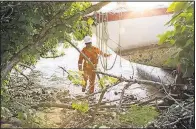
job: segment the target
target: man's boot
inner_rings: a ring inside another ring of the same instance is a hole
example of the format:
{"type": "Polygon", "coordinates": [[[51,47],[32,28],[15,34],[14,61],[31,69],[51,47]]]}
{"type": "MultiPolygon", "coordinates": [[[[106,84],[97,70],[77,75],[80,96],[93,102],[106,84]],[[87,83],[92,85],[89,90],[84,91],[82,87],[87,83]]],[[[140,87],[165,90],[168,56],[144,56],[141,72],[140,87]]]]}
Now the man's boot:
{"type": "Polygon", "coordinates": [[[87,89],[83,87],[82,90],[82,92],[85,92],[86,90],[87,89]]]}

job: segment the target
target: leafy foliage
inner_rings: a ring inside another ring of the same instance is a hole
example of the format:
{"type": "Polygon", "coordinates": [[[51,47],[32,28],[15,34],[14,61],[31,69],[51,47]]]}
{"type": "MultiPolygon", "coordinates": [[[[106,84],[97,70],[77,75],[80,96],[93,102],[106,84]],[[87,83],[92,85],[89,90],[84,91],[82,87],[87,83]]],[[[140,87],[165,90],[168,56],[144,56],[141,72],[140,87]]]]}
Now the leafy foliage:
{"type": "Polygon", "coordinates": [[[158,116],[158,112],[156,111],[154,107],[150,106],[144,106],[132,105],[128,111],[127,110],[126,114],[121,114],[120,116],[120,120],[124,123],[128,123],[138,127],[142,127],[143,125],[143,127],[149,122],[154,120],[156,116],[157,117],[158,116]]]}
{"type": "Polygon", "coordinates": [[[5,67],[16,57],[21,62],[26,64],[31,65],[35,64],[40,58],[40,56],[47,57],[47,53],[51,53],[56,56],[58,43],[63,43],[65,47],[69,47],[68,43],[63,39],[68,39],[71,41],[72,37],[77,40],[81,40],[87,35],[91,35],[91,27],[93,20],[91,19],[85,19],[81,16],[76,18],[69,21],[73,16],[84,11],[91,6],[91,2],[21,2],[17,1],[12,2],[6,1],[0,1],[1,8],[1,36],[1,67],[5,67]],[[49,27],[51,28],[46,29],[48,24],[54,19],[57,20],[49,27]],[[63,11],[61,16],[57,17],[63,11]],[[61,20],[61,23],[56,21],[61,20]],[[18,54],[20,53],[20,57],[18,54]],[[23,51],[22,53],[19,52],[23,51]]]}
{"type": "Polygon", "coordinates": [[[193,75],[194,71],[194,43],[195,45],[194,38],[194,2],[173,2],[170,6],[167,11],[170,12],[174,12],[174,14],[169,22],[166,23],[166,25],[175,27],[173,28],[175,29],[165,32],[165,33],[158,36],[160,38],[159,43],[160,45],[166,43],[172,45],[174,45],[179,48],[179,51],[174,54],[166,63],[174,67],[178,64],[180,64],[182,73],[183,73],[183,77],[189,77],[193,75]]]}
{"type": "Polygon", "coordinates": [[[99,85],[100,87],[103,86],[104,86],[104,87],[108,85],[112,85],[116,83],[118,80],[119,79],[107,76],[103,76],[99,81],[99,85]]]}
{"type": "Polygon", "coordinates": [[[72,103],[72,107],[77,110],[82,112],[83,113],[87,112],[89,109],[88,103],[84,101],[80,101],[78,102],[74,102],[72,103]]]}
{"type": "Polygon", "coordinates": [[[83,85],[81,86],[85,85],[85,82],[83,78],[83,72],[81,71],[73,71],[69,70],[68,73],[69,71],[68,79],[75,85],[83,85]]]}
{"type": "MultiPolygon", "coordinates": [[[[8,88],[9,80],[6,80],[6,76],[8,77],[10,76],[9,72],[20,62],[29,66],[36,64],[40,57],[48,57],[48,54],[55,56],[60,56],[64,53],[58,53],[57,47],[61,42],[65,48],[70,46],[65,39],[72,40],[72,39],[81,40],[87,35],[92,35],[91,28],[93,21],[92,19],[84,19],[81,14],[88,8],[91,7],[91,2],[31,2],[9,1],[1,1],[0,4],[1,8],[0,11],[1,21],[0,19],[1,27],[0,33],[1,35],[1,67],[3,75],[3,79],[1,78],[3,86],[1,89],[1,99],[2,105],[4,112],[3,116],[9,116],[9,111],[20,119],[25,121],[23,122],[25,123],[24,127],[33,127],[37,128],[38,126],[30,125],[28,124],[35,123],[41,124],[39,119],[35,116],[33,116],[34,113],[29,114],[30,105],[32,104],[31,98],[29,101],[29,94],[21,93],[20,91],[18,97],[22,96],[22,99],[16,99],[16,96],[9,92],[8,88]]],[[[86,106],[82,107],[75,106],[80,109],[84,112],[87,110],[86,106]]],[[[39,98],[37,93],[35,96],[34,96],[36,101],[38,97],[39,98]]],[[[18,87],[12,90],[18,91],[18,87]]],[[[82,82],[74,81],[77,84],[82,82]]]]}

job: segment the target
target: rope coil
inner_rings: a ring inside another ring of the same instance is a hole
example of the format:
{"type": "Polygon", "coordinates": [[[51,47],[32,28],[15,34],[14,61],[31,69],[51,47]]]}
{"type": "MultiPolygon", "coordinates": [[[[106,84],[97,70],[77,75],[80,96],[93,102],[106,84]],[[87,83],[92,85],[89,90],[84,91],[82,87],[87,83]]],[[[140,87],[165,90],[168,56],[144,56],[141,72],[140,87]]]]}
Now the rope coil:
{"type": "MultiPolygon", "coordinates": [[[[107,44],[109,39],[114,42],[109,36],[107,25],[108,21],[108,13],[102,13],[98,12],[100,13],[95,12],[96,26],[96,39],[98,47],[103,53],[107,53],[108,49],[106,48],[108,48],[108,44],[107,44]]],[[[117,53],[113,63],[112,64],[112,65],[109,69],[108,67],[108,63],[107,58],[102,58],[104,57],[99,56],[102,68],[105,70],[103,71],[111,70],[114,66],[116,62],[117,56],[118,55],[117,53]]],[[[121,55],[120,38],[120,30],[119,32],[119,40],[117,46],[118,44],[118,52],[116,52],[120,54],[120,65],[122,68],[121,59],[121,55]]],[[[122,16],[119,16],[119,21],[121,17],[122,16]]],[[[120,29],[120,25],[119,23],[119,27],[120,29]]]]}

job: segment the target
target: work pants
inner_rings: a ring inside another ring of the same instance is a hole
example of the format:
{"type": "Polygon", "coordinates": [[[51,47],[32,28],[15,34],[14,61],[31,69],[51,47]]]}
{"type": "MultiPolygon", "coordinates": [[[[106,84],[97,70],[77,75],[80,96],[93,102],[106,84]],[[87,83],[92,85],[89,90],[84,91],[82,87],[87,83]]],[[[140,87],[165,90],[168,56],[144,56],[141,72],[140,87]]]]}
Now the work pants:
{"type": "Polygon", "coordinates": [[[84,74],[83,75],[85,83],[84,87],[85,89],[87,85],[87,81],[89,81],[90,85],[89,86],[90,93],[94,93],[94,88],[96,76],[96,74],[93,68],[94,67],[87,66],[83,68],[84,74]]]}

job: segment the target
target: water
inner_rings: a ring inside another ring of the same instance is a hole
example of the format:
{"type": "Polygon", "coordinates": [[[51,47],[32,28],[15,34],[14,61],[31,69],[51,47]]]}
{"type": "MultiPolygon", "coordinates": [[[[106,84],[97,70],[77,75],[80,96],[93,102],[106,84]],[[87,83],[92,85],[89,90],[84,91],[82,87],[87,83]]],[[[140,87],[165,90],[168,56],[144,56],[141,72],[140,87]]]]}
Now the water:
{"type": "MultiPolygon", "coordinates": [[[[40,84],[46,87],[54,87],[59,88],[68,89],[70,94],[73,96],[81,95],[85,95],[86,94],[81,91],[81,87],[79,86],[72,85],[67,79],[67,75],[65,73],[63,76],[63,71],[59,66],[65,67],[68,70],[78,70],[78,66],[77,61],[78,63],[79,53],[73,48],[69,48],[64,50],[65,51],[65,55],[64,56],[53,59],[52,58],[48,59],[40,59],[36,65],[35,70],[41,71],[43,75],[40,79],[40,84]],[[50,78],[53,78],[55,75],[59,79],[55,81],[50,78]]],[[[130,62],[118,56],[115,64],[113,68],[114,69],[112,69],[106,72],[116,75],[121,76],[121,75],[127,78],[128,78],[132,77],[138,79],[142,79],[138,76],[138,72],[137,69],[141,69],[150,73],[156,78],[161,78],[163,82],[168,83],[168,80],[172,81],[172,77],[168,77],[167,73],[162,70],[158,68],[147,66],[142,65],[134,63],[130,63],[130,62]]],[[[137,84],[134,84],[128,88],[125,93],[125,95],[129,95],[131,94],[138,98],[139,99],[144,98],[158,91],[158,88],[154,86],[141,85],[137,84]]],[[[123,84],[120,84],[112,88],[105,94],[104,99],[111,100],[119,99],[120,95],[115,95],[114,92],[121,92],[124,86],[123,84]]],[[[110,67],[114,61],[116,55],[113,51],[109,50],[109,53],[113,55],[112,56],[108,58],[108,66],[110,67]]],[[[95,86],[95,92],[101,89],[97,86],[95,86]]],[[[103,70],[99,62],[98,68],[103,70]]],[[[158,96],[163,96],[163,94],[159,93],[158,96]]],[[[83,45],[80,45],[79,48],[82,49],[83,45]]],[[[25,70],[26,74],[30,72],[25,70]]]]}

